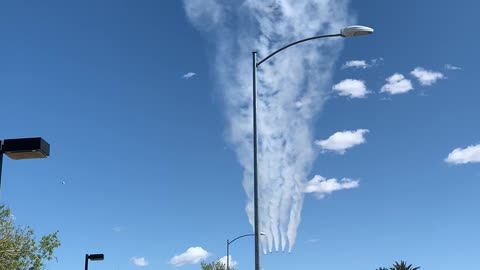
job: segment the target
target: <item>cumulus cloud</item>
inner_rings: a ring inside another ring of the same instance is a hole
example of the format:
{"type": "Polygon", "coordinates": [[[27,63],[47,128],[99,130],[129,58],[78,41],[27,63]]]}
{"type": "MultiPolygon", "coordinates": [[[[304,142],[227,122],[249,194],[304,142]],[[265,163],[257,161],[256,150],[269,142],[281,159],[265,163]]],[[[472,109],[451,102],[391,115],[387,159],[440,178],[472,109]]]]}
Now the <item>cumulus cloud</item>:
{"type": "Polygon", "coordinates": [[[375,66],[379,64],[384,59],[381,57],[379,58],[371,59],[369,64],[367,60],[351,60],[346,62],[342,65],[342,69],[352,68],[363,69],[370,68],[375,66]]]}
{"type": "Polygon", "coordinates": [[[478,145],[472,145],[465,148],[457,148],[452,151],[445,160],[446,163],[457,165],[461,164],[474,163],[480,163],[480,144],[476,144],[478,145]]]}
{"type": "Polygon", "coordinates": [[[359,129],[355,131],[345,131],[337,132],[330,136],[328,139],[315,141],[315,145],[316,144],[321,147],[322,150],[326,150],[336,152],[340,154],[345,154],[346,150],[355,146],[362,144],[366,142],[364,135],[370,131],[367,129],[359,129]]]}
{"type": "Polygon", "coordinates": [[[349,96],[353,98],[364,98],[369,92],[366,87],[365,82],[361,80],[351,79],[346,79],[333,86],[333,90],[334,90],[341,96],[349,96]]]}
{"type": "Polygon", "coordinates": [[[319,199],[323,198],[327,195],[340,190],[357,188],[359,185],[359,181],[346,178],[341,179],[343,180],[338,180],[335,178],[327,179],[324,177],[319,175],[315,175],[313,179],[308,182],[305,186],[304,191],[306,193],[313,193],[319,199]]]}
{"type": "Polygon", "coordinates": [[[170,264],[176,267],[180,267],[184,265],[191,264],[197,264],[206,259],[211,255],[205,250],[201,247],[190,247],[183,253],[179,255],[175,255],[170,261],[170,264]]]}
{"type": "MultiPolygon", "coordinates": [[[[282,250],[291,250],[294,245],[301,220],[304,194],[302,188],[306,181],[316,156],[316,151],[312,143],[313,131],[313,120],[316,113],[320,111],[330,91],[328,85],[331,80],[334,67],[343,46],[343,38],[327,38],[311,42],[307,42],[283,51],[260,66],[257,73],[258,97],[257,101],[259,177],[260,177],[259,190],[263,203],[259,207],[260,222],[259,226],[267,235],[261,239],[263,251],[282,250]]],[[[247,197],[246,210],[250,224],[253,224],[252,119],[252,64],[251,51],[257,51],[259,60],[290,42],[321,34],[338,33],[341,28],[355,23],[349,12],[349,1],[325,0],[282,0],[265,2],[256,0],[234,1],[204,0],[182,0],[188,18],[215,46],[210,49],[212,64],[216,78],[216,88],[224,98],[228,126],[226,134],[243,169],[243,184],[247,197]]]]}
{"type": "Polygon", "coordinates": [[[369,66],[365,60],[350,60],[352,61],[347,61],[342,67],[343,69],[348,68],[362,68],[364,69],[369,67],[369,66]]]}
{"type": "Polygon", "coordinates": [[[134,257],[129,260],[135,265],[140,267],[144,267],[148,265],[148,261],[143,257],[134,257]]]}
{"type": "Polygon", "coordinates": [[[433,71],[427,70],[421,67],[416,67],[412,72],[411,70],[411,74],[418,79],[421,85],[427,86],[431,85],[437,81],[437,80],[445,78],[443,74],[439,72],[435,72],[433,71]]]}
{"type": "Polygon", "coordinates": [[[189,72],[185,74],[182,76],[184,79],[190,79],[197,74],[193,72],[189,72]]]}
{"type": "MultiPolygon", "coordinates": [[[[229,268],[233,268],[236,267],[237,263],[237,261],[233,260],[231,255],[229,255],[229,268]]],[[[225,257],[220,258],[218,261],[225,265],[227,264],[227,256],[223,256],[225,257]]]]}
{"type": "Polygon", "coordinates": [[[445,69],[450,70],[462,70],[462,68],[451,64],[445,64],[444,67],[445,69]]]}
{"type": "Polygon", "coordinates": [[[385,92],[390,94],[392,95],[406,93],[412,90],[413,90],[413,88],[410,80],[406,79],[402,74],[396,73],[386,79],[387,83],[381,88],[381,92],[385,92]]]}

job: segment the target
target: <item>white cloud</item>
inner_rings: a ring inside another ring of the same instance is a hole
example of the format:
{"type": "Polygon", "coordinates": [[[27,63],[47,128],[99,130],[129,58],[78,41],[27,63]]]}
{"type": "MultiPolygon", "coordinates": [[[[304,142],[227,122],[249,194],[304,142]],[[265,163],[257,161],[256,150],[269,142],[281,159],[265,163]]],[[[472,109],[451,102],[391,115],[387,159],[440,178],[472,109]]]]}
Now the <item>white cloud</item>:
{"type": "Polygon", "coordinates": [[[312,239],[310,239],[305,242],[307,243],[316,243],[320,241],[320,239],[316,238],[312,239]]]}
{"type": "Polygon", "coordinates": [[[377,58],[373,59],[372,58],[370,66],[374,66],[378,64],[384,60],[382,57],[377,58]]]}
{"type": "Polygon", "coordinates": [[[135,265],[140,267],[144,267],[148,265],[148,261],[143,257],[134,257],[129,260],[135,265]]]}
{"type": "Polygon", "coordinates": [[[353,60],[345,62],[342,66],[342,69],[351,68],[360,68],[364,69],[373,67],[378,65],[384,59],[381,57],[379,58],[371,59],[369,64],[366,60],[353,60]]]}
{"type": "Polygon", "coordinates": [[[421,67],[416,67],[412,72],[411,70],[411,74],[418,79],[421,85],[429,86],[436,82],[437,80],[445,78],[443,74],[439,72],[430,71],[425,69],[421,67]]]}
{"type": "Polygon", "coordinates": [[[462,70],[462,68],[457,66],[455,66],[451,64],[445,64],[444,67],[445,69],[450,70],[462,70]]]}
{"type": "Polygon", "coordinates": [[[214,27],[223,21],[225,14],[224,7],[221,2],[217,2],[217,0],[184,0],[184,8],[190,21],[198,28],[204,31],[210,31],[214,27]]]}
{"type": "Polygon", "coordinates": [[[359,181],[346,178],[341,179],[343,180],[338,180],[335,178],[327,179],[324,177],[319,175],[315,175],[314,178],[307,183],[304,188],[304,193],[314,193],[318,199],[324,198],[327,195],[340,190],[357,188],[359,185],[359,181]]]}
{"type": "Polygon", "coordinates": [[[340,154],[344,154],[346,150],[355,146],[365,143],[366,139],[365,139],[364,135],[370,131],[367,129],[359,129],[355,131],[347,131],[337,132],[330,136],[328,139],[315,141],[315,144],[319,145],[323,150],[327,150],[336,152],[340,154]]]}
{"type": "Polygon", "coordinates": [[[475,163],[480,163],[480,144],[476,144],[478,145],[472,145],[462,149],[463,148],[457,148],[452,151],[445,160],[446,163],[458,165],[460,164],[475,163]]]}
{"type": "Polygon", "coordinates": [[[386,92],[392,95],[405,93],[410,91],[414,89],[413,88],[410,80],[406,79],[405,78],[402,74],[396,73],[386,79],[387,83],[381,88],[381,92],[386,92]]]}
{"type": "Polygon", "coordinates": [[[364,69],[369,67],[369,66],[365,60],[350,60],[352,61],[348,61],[341,67],[344,68],[362,68],[364,69]]]}
{"type": "MultiPolygon", "coordinates": [[[[236,267],[237,263],[237,261],[233,260],[231,255],[229,255],[229,268],[233,268],[236,267]]],[[[227,261],[227,256],[223,256],[225,257],[220,258],[218,261],[225,265],[226,265],[227,261]]]]}
{"type": "Polygon", "coordinates": [[[340,96],[349,96],[353,98],[363,98],[369,93],[366,87],[365,82],[361,80],[350,79],[346,79],[333,86],[333,90],[337,91],[340,96]]]}
{"type": "Polygon", "coordinates": [[[200,247],[191,247],[187,249],[187,251],[179,255],[176,255],[171,259],[169,263],[174,266],[176,267],[180,267],[184,265],[191,264],[197,264],[209,257],[210,255],[207,251],[200,247]]]}
{"type": "Polygon", "coordinates": [[[185,74],[182,76],[184,79],[189,79],[196,75],[197,74],[193,72],[189,72],[185,74]]]}

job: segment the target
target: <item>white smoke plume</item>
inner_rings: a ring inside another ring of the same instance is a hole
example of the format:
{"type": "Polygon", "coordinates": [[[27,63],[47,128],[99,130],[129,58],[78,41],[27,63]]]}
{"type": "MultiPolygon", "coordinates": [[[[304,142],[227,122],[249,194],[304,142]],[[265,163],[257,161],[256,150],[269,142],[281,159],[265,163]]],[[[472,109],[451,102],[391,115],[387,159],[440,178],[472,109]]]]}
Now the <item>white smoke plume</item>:
{"type": "MultiPolygon", "coordinates": [[[[341,38],[330,38],[304,43],[282,52],[260,66],[257,76],[258,102],[257,108],[259,151],[259,211],[260,231],[267,233],[262,239],[263,252],[275,250],[291,251],[296,239],[303,203],[303,189],[310,173],[312,163],[317,154],[313,144],[312,131],[312,118],[321,108],[331,87],[331,78],[333,66],[342,48],[341,38]]],[[[235,148],[239,161],[244,169],[244,187],[248,198],[246,209],[251,224],[253,224],[253,172],[252,127],[252,51],[258,51],[259,60],[275,50],[293,41],[317,35],[340,33],[341,28],[354,23],[348,15],[348,1],[338,0],[183,0],[185,10],[188,18],[211,42],[214,71],[217,77],[218,86],[225,99],[227,117],[229,121],[228,138],[235,148]]]]}

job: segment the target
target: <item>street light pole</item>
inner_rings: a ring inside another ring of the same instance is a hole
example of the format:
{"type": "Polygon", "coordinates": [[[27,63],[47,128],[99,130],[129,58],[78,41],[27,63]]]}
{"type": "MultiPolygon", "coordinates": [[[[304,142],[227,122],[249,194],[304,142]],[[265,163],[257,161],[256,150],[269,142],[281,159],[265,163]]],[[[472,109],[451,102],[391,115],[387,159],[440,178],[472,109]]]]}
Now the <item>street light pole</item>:
{"type": "Polygon", "coordinates": [[[104,259],[104,254],[85,254],[85,270],[88,270],[88,266],[89,260],[96,261],[103,261],[104,259]]]}
{"type": "Polygon", "coordinates": [[[257,153],[257,119],[256,115],[257,111],[257,95],[256,84],[257,62],[257,52],[252,52],[253,68],[253,116],[253,149],[254,159],[253,163],[254,185],[254,232],[255,254],[255,270],[260,270],[260,263],[259,226],[258,207],[259,209],[258,188],[258,173],[257,164],[258,160],[257,153]]]}
{"type": "Polygon", "coordinates": [[[10,139],[0,140],[0,188],[1,186],[3,158],[4,153],[5,155],[14,160],[35,159],[44,158],[48,157],[50,153],[50,145],[44,140],[40,137],[36,137],[34,138],[30,138],[10,139]]]}
{"type": "Polygon", "coordinates": [[[3,153],[1,149],[2,143],[1,139],[0,142],[0,189],[1,187],[2,172],[3,162],[3,153]]]}
{"type": "Polygon", "coordinates": [[[227,256],[226,254],[226,270],[229,270],[229,261],[230,259],[229,256],[230,258],[229,253],[229,245],[230,243],[228,239],[227,238],[226,252],[227,256]]]}
{"type": "MultiPolygon", "coordinates": [[[[226,266],[226,270],[229,270],[229,262],[230,258],[229,251],[229,245],[235,241],[241,238],[249,236],[254,236],[255,234],[253,233],[249,233],[251,234],[245,234],[237,237],[230,241],[227,238],[227,246],[226,244],[227,250],[227,256],[226,254],[227,259],[226,266]]],[[[266,233],[260,232],[259,235],[263,236],[266,233]]]]}
{"type": "Polygon", "coordinates": [[[85,254],[85,270],[88,270],[88,265],[89,255],[87,254],[85,254]]]}
{"type": "MultiPolygon", "coordinates": [[[[252,65],[253,73],[253,96],[252,100],[253,102],[252,106],[253,112],[253,153],[254,157],[253,161],[254,193],[254,225],[255,247],[255,270],[260,270],[260,251],[259,216],[258,179],[258,175],[257,162],[258,164],[257,153],[257,95],[256,76],[258,67],[276,54],[292,46],[308,41],[322,38],[337,37],[341,37],[346,38],[372,34],[374,30],[369,27],[357,25],[354,25],[341,29],[340,33],[327,35],[316,36],[296,41],[278,49],[261,60],[257,62],[257,52],[252,52],[253,67],[252,65]]],[[[227,261],[228,263],[228,256],[227,261]]]]}

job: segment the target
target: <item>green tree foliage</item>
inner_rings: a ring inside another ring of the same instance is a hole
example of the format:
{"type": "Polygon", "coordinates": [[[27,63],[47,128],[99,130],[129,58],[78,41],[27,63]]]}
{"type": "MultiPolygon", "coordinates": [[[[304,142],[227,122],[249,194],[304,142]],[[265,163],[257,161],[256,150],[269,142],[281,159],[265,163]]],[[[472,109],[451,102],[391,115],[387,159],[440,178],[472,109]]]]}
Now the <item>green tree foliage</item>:
{"type": "Polygon", "coordinates": [[[413,267],[411,264],[407,266],[407,263],[404,261],[399,262],[401,263],[395,262],[396,263],[392,266],[394,267],[390,267],[390,270],[418,270],[421,268],[419,267],[413,267]]]}
{"type": "Polygon", "coordinates": [[[10,210],[5,206],[0,204],[0,270],[39,270],[43,268],[46,261],[51,261],[54,257],[54,250],[60,246],[60,242],[58,238],[58,232],[44,236],[38,241],[37,241],[33,231],[29,226],[24,227],[16,226],[12,218],[10,210]]]}
{"type": "Polygon", "coordinates": [[[396,262],[395,263],[392,267],[388,268],[384,267],[380,267],[375,270],[418,270],[421,268],[419,267],[414,267],[410,264],[409,266],[405,261],[400,261],[400,263],[396,262]]]}
{"type": "MultiPolygon", "coordinates": [[[[201,270],[226,270],[226,265],[221,262],[217,261],[209,263],[203,262],[201,264],[201,270]]],[[[230,266],[229,265],[229,270],[234,270],[234,268],[230,266]]]]}

